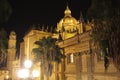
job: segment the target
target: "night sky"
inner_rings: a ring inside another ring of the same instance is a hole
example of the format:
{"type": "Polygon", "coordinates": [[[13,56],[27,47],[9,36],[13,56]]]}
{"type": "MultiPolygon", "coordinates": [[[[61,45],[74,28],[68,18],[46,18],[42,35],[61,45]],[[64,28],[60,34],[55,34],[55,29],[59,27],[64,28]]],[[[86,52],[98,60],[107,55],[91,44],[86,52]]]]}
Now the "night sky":
{"type": "Polygon", "coordinates": [[[84,14],[87,10],[90,4],[90,0],[31,0],[33,1],[29,0],[8,0],[10,3],[12,7],[12,14],[9,20],[5,23],[5,27],[4,28],[9,31],[13,30],[17,33],[17,37],[19,40],[23,40],[22,39],[26,31],[29,29],[30,25],[34,24],[38,24],[42,26],[43,25],[48,26],[46,25],[56,27],[57,23],[58,21],[59,23],[60,19],[64,17],[64,11],[66,8],[67,3],[69,7],[70,8],[72,13],[71,13],[73,17],[76,17],[74,18],[79,19],[80,11],[81,11],[81,9],[84,14]]]}

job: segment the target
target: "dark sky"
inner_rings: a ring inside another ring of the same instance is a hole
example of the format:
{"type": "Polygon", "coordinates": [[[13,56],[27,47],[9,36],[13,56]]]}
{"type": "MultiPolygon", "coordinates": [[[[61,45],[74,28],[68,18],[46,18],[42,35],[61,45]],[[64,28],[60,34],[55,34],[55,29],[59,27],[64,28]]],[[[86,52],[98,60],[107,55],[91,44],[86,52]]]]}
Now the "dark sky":
{"type": "Polygon", "coordinates": [[[57,23],[57,21],[58,23],[63,16],[64,18],[64,11],[66,8],[67,3],[68,3],[70,10],[71,8],[72,16],[78,19],[79,17],[80,12],[82,9],[83,13],[89,6],[90,0],[67,0],[69,1],[65,0],[8,0],[10,3],[12,7],[12,14],[10,20],[6,22],[5,27],[8,31],[14,30],[17,34],[17,38],[18,37],[20,41],[21,39],[30,26],[30,25],[34,24],[38,24],[42,26],[44,24],[46,26],[51,26],[56,27],[57,23]]]}

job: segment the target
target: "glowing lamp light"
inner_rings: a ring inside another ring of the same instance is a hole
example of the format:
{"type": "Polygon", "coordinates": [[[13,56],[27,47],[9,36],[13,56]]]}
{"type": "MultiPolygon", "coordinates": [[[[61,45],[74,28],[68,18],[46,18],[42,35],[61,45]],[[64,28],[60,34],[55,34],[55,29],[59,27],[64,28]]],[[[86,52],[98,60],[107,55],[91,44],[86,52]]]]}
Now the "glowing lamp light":
{"type": "Polygon", "coordinates": [[[32,73],[33,78],[34,77],[38,77],[40,73],[39,72],[38,70],[33,70],[32,73]]]}
{"type": "Polygon", "coordinates": [[[24,78],[24,79],[29,77],[29,70],[27,69],[21,69],[19,70],[18,71],[18,77],[20,78],[24,78]]]}
{"type": "Polygon", "coordinates": [[[5,79],[9,79],[9,75],[7,75],[6,74],[5,79]]]}
{"type": "Polygon", "coordinates": [[[26,68],[30,68],[32,66],[32,62],[30,60],[26,60],[24,63],[24,67],[26,68]]]}

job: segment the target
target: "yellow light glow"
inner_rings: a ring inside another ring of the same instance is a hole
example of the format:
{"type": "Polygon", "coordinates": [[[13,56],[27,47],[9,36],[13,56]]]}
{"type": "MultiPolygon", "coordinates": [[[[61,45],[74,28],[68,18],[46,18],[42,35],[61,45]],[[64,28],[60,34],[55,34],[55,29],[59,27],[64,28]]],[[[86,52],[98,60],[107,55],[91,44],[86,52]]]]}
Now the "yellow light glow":
{"type": "Polygon", "coordinates": [[[26,60],[24,63],[24,67],[26,68],[30,68],[32,66],[32,62],[30,60],[26,60]]]}
{"type": "Polygon", "coordinates": [[[32,73],[33,78],[34,77],[38,77],[40,74],[41,73],[37,70],[33,70],[32,73]]]}
{"type": "Polygon", "coordinates": [[[27,69],[22,69],[18,70],[18,77],[21,78],[28,78],[29,76],[29,70],[27,69]]]}
{"type": "Polygon", "coordinates": [[[5,79],[9,79],[9,75],[6,75],[5,79]]]}

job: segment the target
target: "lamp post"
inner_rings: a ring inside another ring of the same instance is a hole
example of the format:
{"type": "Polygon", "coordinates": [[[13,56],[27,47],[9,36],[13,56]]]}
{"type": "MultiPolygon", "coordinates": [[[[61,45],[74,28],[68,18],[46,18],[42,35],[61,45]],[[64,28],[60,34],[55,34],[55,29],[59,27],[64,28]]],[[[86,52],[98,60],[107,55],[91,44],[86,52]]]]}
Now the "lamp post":
{"type": "Polygon", "coordinates": [[[24,67],[29,69],[30,68],[32,67],[32,61],[29,60],[25,60],[24,65],[24,67]]]}
{"type": "Polygon", "coordinates": [[[30,77],[30,69],[32,65],[32,62],[29,60],[25,60],[24,64],[24,68],[18,70],[18,77],[22,79],[25,79],[30,77]]]}
{"type": "Polygon", "coordinates": [[[32,65],[32,61],[28,60],[25,60],[24,64],[24,68],[20,69],[19,71],[18,69],[18,76],[19,78],[24,80],[25,79],[29,79],[32,80],[30,79],[37,80],[37,76],[38,78],[40,74],[39,70],[33,69],[32,71],[31,69],[32,65]]]}

